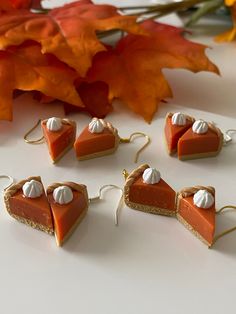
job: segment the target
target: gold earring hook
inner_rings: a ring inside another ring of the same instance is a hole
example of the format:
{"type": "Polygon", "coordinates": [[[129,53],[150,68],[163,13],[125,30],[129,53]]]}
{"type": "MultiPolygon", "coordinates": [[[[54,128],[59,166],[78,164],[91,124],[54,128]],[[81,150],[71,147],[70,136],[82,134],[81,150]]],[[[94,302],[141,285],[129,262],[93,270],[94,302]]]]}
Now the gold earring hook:
{"type": "Polygon", "coordinates": [[[123,169],[122,174],[125,180],[126,180],[129,175],[129,174],[126,169],[123,169]]]}
{"type": "MultiPolygon", "coordinates": [[[[215,244],[215,242],[224,236],[236,230],[236,226],[231,228],[227,230],[226,230],[219,234],[214,237],[213,244],[215,244]]],[[[224,209],[231,209],[236,210],[236,206],[231,205],[227,205],[223,207],[217,211],[216,210],[216,214],[220,214],[226,210],[224,209]]]]}
{"type": "Polygon", "coordinates": [[[150,137],[146,134],[141,132],[135,132],[131,134],[129,138],[120,138],[120,143],[128,143],[132,142],[132,139],[136,136],[141,136],[146,138],[146,143],[139,149],[135,155],[135,157],[134,162],[137,163],[140,155],[143,150],[149,145],[151,141],[150,137]]]}
{"type": "Polygon", "coordinates": [[[4,191],[11,186],[14,182],[14,181],[13,177],[12,177],[8,175],[0,175],[0,179],[8,179],[10,181],[8,185],[4,188],[4,191]]]}
{"type": "Polygon", "coordinates": [[[110,184],[109,185],[105,185],[100,188],[99,191],[98,196],[96,196],[92,198],[89,199],[90,202],[94,202],[102,199],[102,193],[104,189],[109,188],[113,188],[117,189],[121,191],[121,196],[119,200],[118,205],[115,212],[115,225],[118,226],[119,220],[119,215],[121,210],[123,206],[123,189],[118,186],[110,184]]]}
{"type": "Polygon", "coordinates": [[[24,141],[29,144],[40,144],[44,142],[44,136],[43,136],[40,138],[36,140],[28,140],[28,136],[40,125],[41,121],[41,119],[39,119],[37,123],[24,135],[24,141]]]}
{"type": "Polygon", "coordinates": [[[232,133],[236,133],[236,129],[230,129],[225,132],[224,143],[225,146],[229,144],[229,143],[233,141],[233,139],[231,135],[229,134],[232,133]]]}

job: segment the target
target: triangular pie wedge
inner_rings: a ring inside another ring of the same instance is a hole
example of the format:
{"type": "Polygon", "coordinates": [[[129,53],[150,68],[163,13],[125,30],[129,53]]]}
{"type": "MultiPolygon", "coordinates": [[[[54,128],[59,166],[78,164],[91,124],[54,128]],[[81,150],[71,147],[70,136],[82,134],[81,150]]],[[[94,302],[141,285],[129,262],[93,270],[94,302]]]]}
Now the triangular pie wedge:
{"type": "Polygon", "coordinates": [[[68,239],[73,232],[86,215],[88,208],[88,202],[89,204],[88,198],[87,189],[85,185],[77,184],[73,182],[64,182],[62,183],[55,183],[51,185],[47,188],[47,196],[51,207],[54,223],[54,230],[56,241],[58,246],[62,246],[64,242],[68,239]],[[59,205],[61,204],[56,203],[53,197],[53,192],[56,188],[62,186],[67,186],[72,189],[73,194],[73,198],[71,202],[67,204],[59,205]]]}
{"type": "Polygon", "coordinates": [[[115,128],[109,123],[103,120],[102,119],[104,126],[104,130],[100,133],[91,133],[89,130],[89,126],[86,126],[82,132],[76,140],[74,144],[74,147],[78,160],[85,160],[100,157],[106,155],[113,154],[117,150],[120,140],[117,129],[115,128]]]}
{"type": "Polygon", "coordinates": [[[144,172],[149,166],[145,164],[139,167],[132,172],[126,179],[124,190],[124,197],[126,205],[131,208],[137,210],[154,214],[158,214],[168,216],[176,216],[176,193],[162,178],[158,183],[152,184],[147,184],[143,182],[142,176],[144,172]]]}
{"type": "Polygon", "coordinates": [[[188,129],[183,136],[179,139],[178,144],[178,158],[181,160],[196,159],[200,158],[213,157],[219,154],[222,148],[223,142],[223,135],[220,129],[214,125],[208,122],[208,131],[204,134],[198,134],[193,132],[192,128],[188,129]]]}
{"type": "Polygon", "coordinates": [[[177,199],[177,219],[200,240],[209,247],[213,244],[215,231],[215,218],[216,214],[215,203],[209,208],[206,209],[195,206],[193,201],[193,197],[196,192],[200,190],[206,190],[212,194],[215,198],[215,189],[212,187],[208,187],[199,186],[195,187],[191,187],[181,190],[178,194],[177,199]]]}
{"type": "Polygon", "coordinates": [[[41,125],[43,132],[44,137],[48,146],[49,153],[53,162],[54,163],[58,162],[67,152],[68,151],[72,148],[75,141],[76,133],[76,124],[74,121],[67,119],[61,119],[62,124],[62,128],[60,130],[56,131],[51,131],[47,129],[47,123],[48,119],[46,119],[41,122],[41,125]]]}
{"type": "Polygon", "coordinates": [[[42,182],[40,177],[29,177],[28,179],[24,180],[12,185],[4,191],[4,199],[7,211],[12,217],[21,222],[36,229],[41,230],[49,234],[54,234],[53,222],[52,218],[51,211],[47,198],[44,191],[40,197],[34,198],[28,198],[24,196],[22,189],[23,185],[28,181],[35,180],[41,183],[42,182]]]}
{"type": "Polygon", "coordinates": [[[168,152],[171,155],[176,153],[177,149],[178,142],[181,137],[187,130],[191,128],[195,120],[193,117],[185,115],[186,117],[186,125],[181,126],[172,124],[172,119],[173,113],[168,113],[166,116],[165,122],[165,126],[164,130],[166,143],[168,152]]]}

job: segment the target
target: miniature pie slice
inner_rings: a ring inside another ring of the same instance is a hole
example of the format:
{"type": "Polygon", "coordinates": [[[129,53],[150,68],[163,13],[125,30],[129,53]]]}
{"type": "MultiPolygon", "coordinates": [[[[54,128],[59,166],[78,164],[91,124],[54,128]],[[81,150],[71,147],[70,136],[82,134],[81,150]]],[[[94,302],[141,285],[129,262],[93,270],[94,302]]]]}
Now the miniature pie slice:
{"type": "Polygon", "coordinates": [[[50,234],[53,234],[53,222],[50,207],[46,196],[43,187],[40,177],[29,177],[28,179],[20,181],[19,183],[13,184],[5,190],[4,197],[6,208],[8,212],[11,216],[19,221],[28,225],[36,229],[38,229],[50,234]]]}
{"type": "Polygon", "coordinates": [[[47,143],[50,155],[54,163],[58,161],[61,157],[65,155],[68,150],[72,148],[75,140],[76,134],[76,124],[74,121],[67,119],[62,119],[53,117],[53,118],[48,119],[41,121],[41,125],[43,132],[44,137],[47,143]]]}
{"type": "Polygon", "coordinates": [[[175,216],[176,212],[176,193],[161,177],[159,171],[153,168],[151,168],[146,164],[141,166],[136,169],[127,177],[124,189],[124,197],[126,205],[131,208],[142,211],[155,214],[159,214],[169,216],[175,216]]]}
{"type": "Polygon", "coordinates": [[[177,150],[178,142],[181,137],[187,130],[191,128],[195,120],[193,117],[184,114],[179,112],[175,113],[168,113],[166,117],[165,124],[164,133],[165,131],[165,136],[168,152],[170,155],[175,154],[177,150]]]}
{"type": "Polygon", "coordinates": [[[202,120],[198,120],[194,122],[193,126],[186,131],[178,141],[178,157],[180,160],[184,160],[200,158],[211,157],[218,155],[222,148],[223,142],[223,135],[220,129],[214,125],[206,122],[202,120]]]}
{"type": "Polygon", "coordinates": [[[215,204],[215,188],[211,187],[196,186],[183,189],[178,193],[177,200],[177,219],[198,238],[209,247],[213,244],[215,231],[215,217],[216,213],[215,204]]]}
{"type": "Polygon", "coordinates": [[[52,212],[54,223],[54,229],[57,245],[60,246],[66,241],[78,225],[82,220],[86,214],[88,209],[88,197],[86,185],[82,185],[71,182],[65,182],[63,183],[55,183],[51,185],[47,188],[47,192],[48,200],[50,204],[52,212]]]}
{"type": "Polygon", "coordinates": [[[85,128],[76,140],[74,144],[75,151],[77,156],[78,160],[84,160],[98,157],[114,153],[117,149],[119,144],[119,138],[118,131],[109,123],[101,119],[93,118],[89,125],[85,127],[85,128]]]}

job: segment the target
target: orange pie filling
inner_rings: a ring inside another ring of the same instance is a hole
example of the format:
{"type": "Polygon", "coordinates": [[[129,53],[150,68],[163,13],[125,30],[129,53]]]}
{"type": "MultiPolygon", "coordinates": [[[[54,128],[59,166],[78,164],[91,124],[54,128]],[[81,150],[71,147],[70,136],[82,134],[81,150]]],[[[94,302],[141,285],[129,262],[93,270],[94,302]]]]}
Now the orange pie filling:
{"type": "Polygon", "coordinates": [[[92,155],[97,153],[106,151],[114,149],[116,145],[116,139],[115,135],[105,128],[102,133],[91,133],[88,129],[88,127],[86,127],[77,139],[74,145],[75,150],[78,158],[83,157],[88,155],[92,155]]]}
{"type": "Polygon", "coordinates": [[[125,186],[124,191],[125,202],[128,207],[146,212],[165,215],[170,216],[174,216],[176,212],[176,192],[162,179],[159,171],[154,168],[150,168],[148,165],[144,164],[136,169],[127,177],[125,186]]]}
{"type": "Polygon", "coordinates": [[[180,139],[178,143],[178,154],[179,158],[189,155],[205,154],[210,153],[216,153],[219,151],[221,139],[219,137],[215,132],[210,129],[208,131],[206,134],[197,134],[192,131],[192,129],[189,129],[180,139]]]}
{"type": "Polygon", "coordinates": [[[166,119],[165,129],[164,129],[167,146],[169,153],[172,154],[176,152],[177,150],[177,148],[178,142],[182,135],[191,127],[193,123],[193,119],[186,119],[186,124],[182,126],[183,125],[176,125],[172,124],[172,116],[167,116],[166,119]]]}
{"type": "Polygon", "coordinates": [[[87,190],[85,186],[69,182],[69,183],[60,184],[58,187],[49,186],[47,190],[48,198],[51,207],[54,223],[54,229],[57,243],[60,247],[70,235],[75,228],[84,217],[87,211],[88,207],[88,201],[87,190]],[[66,193],[63,189],[66,187],[70,188],[71,198],[67,199],[66,193]],[[60,200],[64,201],[64,203],[58,203],[56,196],[60,200]],[[59,195],[55,196],[55,191],[59,189],[59,195]]]}
{"type": "Polygon", "coordinates": [[[210,187],[211,191],[210,192],[206,191],[204,187],[195,187],[193,188],[187,188],[187,193],[184,197],[182,192],[178,196],[178,201],[177,216],[180,221],[199,238],[206,244],[209,246],[213,245],[215,230],[215,216],[216,214],[214,196],[214,189],[210,187]],[[200,204],[195,203],[195,195],[197,197],[197,201],[201,203],[200,204]],[[209,204],[205,208],[200,205],[203,204],[207,205],[207,201],[209,204]],[[196,190],[192,193],[188,193],[191,189],[196,190]],[[203,195],[197,196],[200,192],[203,195]],[[208,199],[210,195],[210,200],[208,199]]]}
{"type": "Polygon", "coordinates": [[[14,184],[7,189],[4,196],[6,207],[10,215],[20,221],[37,229],[39,229],[48,233],[53,233],[53,222],[52,218],[51,211],[47,198],[42,187],[40,187],[40,191],[37,196],[37,190],[34,190],[34,185],[38,184],[42,185],[40,177],[32,177],[28,179],[23,181],[22,181],[17,184],[14,184]],[[28,183],[28,190],[24,188],[28,183]],[[28,198],[26,193],[31,193],[28,198]]]}
{"type": "Polygon", "coordinates": [[[76,127],[74,122],[68,120],[62,119],[62,124],[60,129],[56,131],[52,131],[48,129],[47,124],[48,120],[44,120],[41,125],[42,126],[43,134],[48,146],[49,152],[50,155],[53,161],[56,161],[65,154],[67,150],[73,146],[75,140],[76,132],[76,127]]]}
{"type": "Polygon", "coordinates": [[[175,211],[175,198],[176,194],[174,190],[162,179],[161,179],[159,183],[154,184],[150,185],[143,182],[142,178],[138,178],[134,183],[134,184],[130,186],[129,196],[129,200],[132,202],[155,207],[169,210],[174,211],[175,211]]]}

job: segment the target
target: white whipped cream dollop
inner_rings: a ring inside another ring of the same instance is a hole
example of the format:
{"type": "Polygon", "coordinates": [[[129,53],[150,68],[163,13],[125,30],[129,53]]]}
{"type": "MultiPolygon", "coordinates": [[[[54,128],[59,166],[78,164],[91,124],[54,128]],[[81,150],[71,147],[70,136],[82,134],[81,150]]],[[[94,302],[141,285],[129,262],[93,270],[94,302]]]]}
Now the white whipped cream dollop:
{"type": "Polygon", "coordinates": [[[211,193],[206,190],[199,190],[199,191],[195,193],[193,199],[194,205],[198,207],[199,208],[207,209],[211,207],[214,203],[214,197],[211,193]]]}
{"type": "Polygon", "coordinates": [[[179,112],[175,113],[174,113],[171,120],[172,121],[172,125],[175,125],[182,126],[186,125],[187,121],[186,117],[183,113],[179,112]]]}
{"type": "Polygon", "coordinates": [[[46,126],[48,130],[54,132],[59,131],[62,127],[62,122],[60,118],[52,117],[53,118],[49,118],[47,121],[46,126]]]}
{"type": "Polygon", "coordinates": [[[61,205],[70,203],[73,199],[73,193],[71,188],[67,186],[61,186],[56,188],[55,188],[53,192],[53,197],[55,202],[61,205]]]}
{"type": "Polygon", "coordinates": [[[142,178],[143,178],[143,182],[147,184],[154,184],[159,182],[161,178],[161,174],[160,173],[157,169],[153,168],[147,168],[144,172],[142,178]]]}
{"type": "Polygon", "coordinates": [[[28,198],[36,198],[40,197],[43,193],[43,187],[41,183],[39,181],[35,180],[32,180],[25,183],[22,188],[23,192],[23,195],[28,198]]]}
{"type": "Polygon", "coordinates": [[[102,133],[104,129],[104,127],[103,120],[101,119],[95,118],[94,117],[90,123],[89,122],[89,126],[88,128],[91,133],[102,133]]]}
{"type": "Polygon", "coordinates": [[[195,121],[192,127],[193,132],[197,134],[203,134],[207,133],[208,129],[208,125],[207,122],[206,122],[202,120],[199,120],[195,121]]]}

